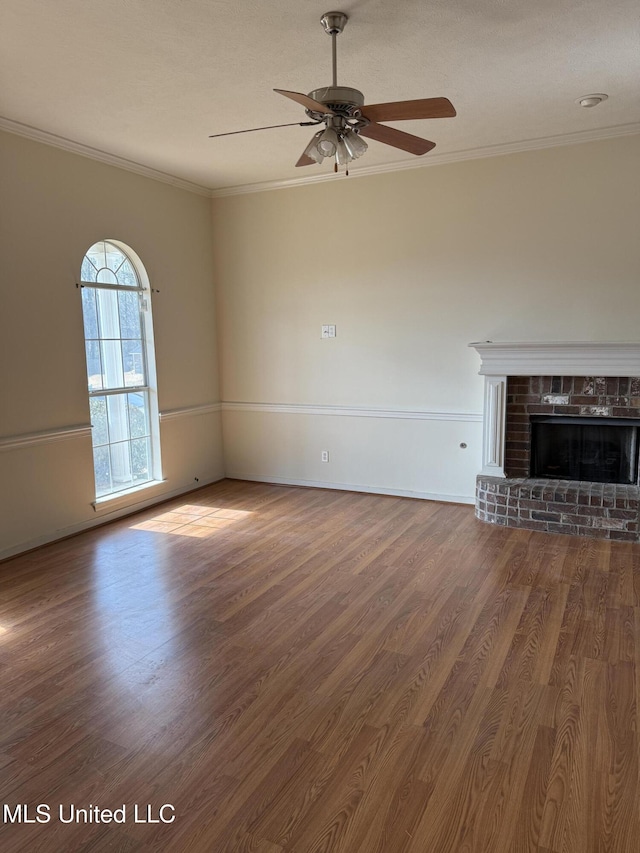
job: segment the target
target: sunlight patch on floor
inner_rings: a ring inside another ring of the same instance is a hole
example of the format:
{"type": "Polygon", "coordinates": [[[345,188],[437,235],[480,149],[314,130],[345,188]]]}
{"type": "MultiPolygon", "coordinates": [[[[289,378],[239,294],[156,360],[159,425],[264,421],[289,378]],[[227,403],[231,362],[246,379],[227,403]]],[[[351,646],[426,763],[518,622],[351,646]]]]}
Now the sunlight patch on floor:
{"type": "Polygon", "coordinates": [[[200,505],[186,504],[174,509],[162,512],[155,516],[131,526],[132,529],[163,533],[167,533],[198,538],[204,538],[215,534],[216,530],[220,530],[253,514],[249,511],[245,511],[200,505]]]}

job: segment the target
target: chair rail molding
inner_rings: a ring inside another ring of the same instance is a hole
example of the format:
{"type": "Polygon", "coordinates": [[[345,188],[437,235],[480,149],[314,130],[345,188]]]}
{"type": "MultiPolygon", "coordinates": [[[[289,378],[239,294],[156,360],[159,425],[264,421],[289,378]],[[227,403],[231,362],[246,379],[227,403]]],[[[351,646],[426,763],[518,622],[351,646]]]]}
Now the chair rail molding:
{"type": "Polygon", "coordinates": [[[188,406],[167,410],[161,411],[159,415],[161,423],[178,418],[206,415],[212,414],[220,412],[222,407],[220,402],[188,406]]]}
{"type": "Polygon", "coordinates": [[[80,424],[37,432],[5,437],[0,437],[0,451],[10,451],[48,444],[55,442],[63,441],[80,438],[84,439],[91,438],[91,424],[80,424]]]}
{"type": "Polygon", "coordinates": [[[471,422],[479,422],[483,420],[480,413],[398,409],[390,409],[363,407],[325,405],[311,404],[292,404],[222,401],[222,412],[249,412],[311,415],[341,417],[354,417],[423,420],[471,422]]]}

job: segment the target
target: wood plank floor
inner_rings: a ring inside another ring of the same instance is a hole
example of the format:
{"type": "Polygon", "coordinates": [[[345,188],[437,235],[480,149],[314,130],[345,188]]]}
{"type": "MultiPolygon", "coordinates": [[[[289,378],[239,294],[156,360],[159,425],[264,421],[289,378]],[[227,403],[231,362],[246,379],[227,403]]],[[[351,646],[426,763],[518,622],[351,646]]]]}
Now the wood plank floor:
{"type": "Polygon", "coordinates": [[[118,851],[300,853],[637,853],[640,849],[639,769],[640,631],[640,545],[502,529],[477,522],[470,507],[358,494],[226,481],[127,519],[12,560],[0,566],[0,801],[13,814],[20,803],[33,821],[38,803],[50,806],[50,823],[0,823],[1,851],[118,851]],[[75,808],[126,809],[124,823],[61,823],[60,806],[66,819],[75,808]],[[156,819],[163,803],[176,808],[173,823],[135,823],[133,812],[156,819]]]}

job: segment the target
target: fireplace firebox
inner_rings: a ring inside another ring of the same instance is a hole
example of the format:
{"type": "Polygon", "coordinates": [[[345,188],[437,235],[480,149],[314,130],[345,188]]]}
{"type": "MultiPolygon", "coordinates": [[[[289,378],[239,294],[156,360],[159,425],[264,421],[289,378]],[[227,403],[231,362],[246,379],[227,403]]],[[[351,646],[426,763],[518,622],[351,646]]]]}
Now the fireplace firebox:
{"type": "Polygon", "coordinates": [[[629,485],[638,484],[638,422],[623,418],[540,416],[532,415],[531,420],[531,476],[552,479],[629,485]]]}

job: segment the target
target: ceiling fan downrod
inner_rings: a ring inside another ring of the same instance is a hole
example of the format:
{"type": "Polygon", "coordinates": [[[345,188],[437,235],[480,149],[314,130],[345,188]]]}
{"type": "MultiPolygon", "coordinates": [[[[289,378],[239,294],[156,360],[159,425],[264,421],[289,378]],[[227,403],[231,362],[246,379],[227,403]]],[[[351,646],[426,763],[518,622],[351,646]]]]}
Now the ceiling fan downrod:
{"type": "Polygon", "coordinates": [[[342,32],[348,20],[348,16],[341,12],[332,11],[324,14],[320,20],[326,33],[330,35],[332,39],[332,86],[337,88],[337,35],[342,32]]]}
{"type": "Polygon", "coordinates": [[[337,86],[337,35],[341,34],[348,21],[348,17],[344,12],[332,11],[324,14],[320,20],[325,32],[332,37],[332,85],[313,90],[307,97],[327,108],[324,114],[315,109],[313,105],[305,105],[307,114],[311,118],[316,121],[326,121],[328,112],[348,120],[353,128],[361,124],[368,124],[367,120],[361,118],[360,108],[364,103],[364,96],[360,91],[350,87],[337,86]]]}

